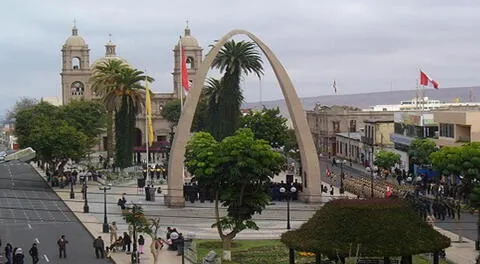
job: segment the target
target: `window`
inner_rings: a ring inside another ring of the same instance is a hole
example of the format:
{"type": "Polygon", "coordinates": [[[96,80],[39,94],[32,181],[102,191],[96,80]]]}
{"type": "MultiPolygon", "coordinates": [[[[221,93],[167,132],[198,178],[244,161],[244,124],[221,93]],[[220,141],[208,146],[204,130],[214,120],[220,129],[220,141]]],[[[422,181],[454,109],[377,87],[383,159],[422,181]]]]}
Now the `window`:
{"type": "Polygon", "coordinates": [[[84,86],[82,82],[77,81],[73,83],[72,83],[71,87],[71,91],[72,95],[83,95],[84,93],[84,86]]]}
{"type": "Polygon", "coordinates": [[[186,61],[186,65],[187,69],[193,69],[194,65],[194,61],[193,57],[187,57],[186,61]]]}
{"type": "Polygon", "coordinates": [[[72,68],[73,70],[77,70],[80,69],[80,58],[76,57],[72,58],[72,68]]]}
{"type": "Polygon", "coordinates": [[[454,138],[454,126],[453,124],[441,123],[440,124],[440,137],[443,137],[454,138]]]}
{"type": "Polygon", "coordinates": [[[356,132],[356,120],[350,120],[349,128],[349,132],[356,132]]]}
{"type": "Polygon", "coordinates": [[[340,133],[340,122],[338,121],[332,121],[333,127],[334,134],[335,133],[340,133]]]}

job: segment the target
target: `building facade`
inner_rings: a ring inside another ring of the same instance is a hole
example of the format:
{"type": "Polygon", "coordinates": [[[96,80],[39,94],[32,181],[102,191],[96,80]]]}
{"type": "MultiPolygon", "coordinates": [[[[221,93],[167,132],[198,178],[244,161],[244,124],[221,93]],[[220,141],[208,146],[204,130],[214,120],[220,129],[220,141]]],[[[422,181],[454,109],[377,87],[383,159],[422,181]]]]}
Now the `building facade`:
{"type": "Polygon", "coordinates": [[[373,161],[375,160],[375,155],[379,150],[384,149],[390,148],[394,145],[390,139],[390,136],[393,132],[394,128],[394,124],[393,119],[389,120],[364,120],[365,125],[363,134],[364,134],[361,140],[363,144],[363,154],[361,160],[365,166],[371,166],[373,161]]]}
{"type": "Polygon", "coordinates": [[[390,137],[391,140],[394,144],[394,149],[396,153],[400,154],[401,158],[401,165],[407,170],[410,166],[410,161],[408,153],[412,141],[417,138],[434,138],[437,136],[438,126],[434,120],[434,116],[432,112],[413,111],[409,112],[395,112],[394,117],[394,131],[390,137]]]}
{"type": "Polygon", "coordinates": [[[360,163],[362,162],[363,150],[363,144],[361,140],[363,133],[361,132],[349,132],[345,133],[337,133],[336,138],[336,156],[339,158],[348,160],[353,162],[360,163]]]}
{"type": "Polygon", "coordinates": [[[313,110],[306,111],[308,123],[318,152],[321,153],[329,153],[332,155],[337,155],[337,143],[336,136],[338,133],[359,132],[365,125],[365,120],[393,120],[393,112],[385,111],[362,111],[361,109],[349,106],[332,106],[316,105],[313,110]]]}
{"type": "MultiPolygon", "coordinates": [[[[60,73],[61,79],[62,103],[67,105],[70,101],[83,99],[90,100],[101,99],[92,91],[91,86],[90,79],[92,75],[92,70],[98,65],[109,60],[120,60],[129,65],[128,61],[116,54],[116,46],[110,39],[105,45],[105,56],[97,59],[90,65],[90,49],[84,38],[80,36],[77,27],[74,25],[71,36],[68,37],[61,49],[62,57],[62,68],[60,73]]],[[[188,77],[191,84],[202,61],[202,54],[203,50],[199,45],[198,41],[191,35],[191,30],[187,27],[180,39],[179,44],[174,45],[173,54],[174,65],[172,73],[173,86],[172,92],[166,93],[155,93],[153,90],[152,103],[152,122],[155,140],[158,142],[167,141],[171,133],[170,125],[168,121],[161,116],[161,112],[166,102],[180,98],[183,92],[180,83],[181,68],[180,47],[180,42],[186,56],[188,77]]],[[[145,114],[141,113],[137,116],[136,125],[136,145],[139,146],[145,145],[145,114]]],[[[98,146],[98,150],[106,150],[106,136],[104,136],[98,146]]]]}
{"type": "Polygon", "coordinates": [[[480,142],[480,111],[439,111],[433,113],[434,120],[438,125],[438,139],[435,139],[436,144],[440,147],[447,146],[459,146],[466,143],[476,142],[480,142]]]}

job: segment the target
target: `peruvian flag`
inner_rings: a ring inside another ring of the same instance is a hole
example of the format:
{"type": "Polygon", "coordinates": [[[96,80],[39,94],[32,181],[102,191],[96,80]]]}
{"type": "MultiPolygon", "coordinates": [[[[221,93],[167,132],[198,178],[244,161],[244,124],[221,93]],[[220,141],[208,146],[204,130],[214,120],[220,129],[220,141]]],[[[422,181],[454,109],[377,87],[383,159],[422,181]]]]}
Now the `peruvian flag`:
{"type": "Polygon", "coordinates": [[[435,89],[439,89],[439,83],[436,81],[432,79],[426,74],[422,71],[420,69],[420,85],[427,86],[430,84],[432,84],[435,89]]]}
{"type": "Polygon", "coordinates": [[[190,84],[188,78],[188,73],[187,69],[185,51],[183,47],[181,49],[181,84],[186,93],[188,93],[190,89],[190,84]]]}

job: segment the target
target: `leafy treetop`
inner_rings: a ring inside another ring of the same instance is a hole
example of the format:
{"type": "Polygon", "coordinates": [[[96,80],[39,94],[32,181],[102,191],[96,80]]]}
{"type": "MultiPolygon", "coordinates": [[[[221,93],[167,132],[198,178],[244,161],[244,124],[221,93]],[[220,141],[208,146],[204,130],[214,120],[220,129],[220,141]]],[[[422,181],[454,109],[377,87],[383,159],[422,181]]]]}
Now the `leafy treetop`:
{"type": "Polygon", "coordinates": [[[279,148],[284,147],[288,138],[287,129],[288,131],[287,119],[282,116],[278,107],[274,109],[269,109],[265,108],[261,111],[254,111],[250,110],[248,114],[242,116],[241,121],[241,127],[250,128],[258,139],[263,139],[270,143],[273,148],[279,148]]]}
{"type": "Polygon", "coordinates": [[[374,164],[375,165],[381,168],[389,170],[396,164],[400,162],[400,155],[397,153],[392,152],[388,151],[380,150],[376,155],[375,157],[374,164]]]}
{"type": "Polygon", "coordinates": [[[438,149],[434,141],[430,139],[425,139],[417,138],[412,141],[412,142],[409,149],[408,154],[411,158],[414,164],[421,165],[430,165],[431,163],[430,154],[437,151],[438,149]]]}

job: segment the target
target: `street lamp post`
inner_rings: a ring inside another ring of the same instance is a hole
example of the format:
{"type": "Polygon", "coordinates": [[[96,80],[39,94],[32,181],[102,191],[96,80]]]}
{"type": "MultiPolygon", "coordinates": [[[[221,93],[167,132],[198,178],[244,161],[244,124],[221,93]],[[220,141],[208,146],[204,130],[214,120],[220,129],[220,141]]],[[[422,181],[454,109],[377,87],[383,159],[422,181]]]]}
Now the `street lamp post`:
{"type": "Polygon", "coordinates": [[[73,186],[74,186],[74,181],[73,183],[74,177],[72,176],[70,176],[70,199],[75,199],[75,194],[73,186]]]}
{"type": "Polygon", "coordinates": [[[87,193],[88,193],[87,191],[88,187],[87,182],[87,178],[85,175],[84,182],[84,203],[83,212],[85,213],[89,213],[89,209],[88,202],[87,193]]]}
{"type": "MultiPolygon", "coordinates": [[[[286,189],[285,187],[281,187],[280,190],[280,192],[286,195],[287,201],[287,230],[291,229],[290,220],[290,202],[291,198],[297,191],[297,189],[296,188],[292,186],[290,189],[286,189]]],[[[295,263],[295,259],[294,250],[291,248],[289,248],[289,264],[293,264],[295,263]]]]}
{"type": "Polygon", "coordinates": [[[343,182],[345,174],[344,175],[343,167],[345,163],[346,165],[347,161],[348,160],[343,160],[341,161],[340,162],[340,166],[341,170],[340,177],[340,191],[339,189],[340,194],[343,194],[344,192],[344,182],[343,182]]]}
{"type": "Polygon", "coordinates": [[[109,229],[107,217],[107,209],[106,194],[107,190],[110,190],[111,188],[111,184],[106,185],[108,186],[103,186],[99,187],[99,190],[103,190],[104,192],[104,215],[103,230],[102,228],[103,233],[109,233],[109,229]]]}

